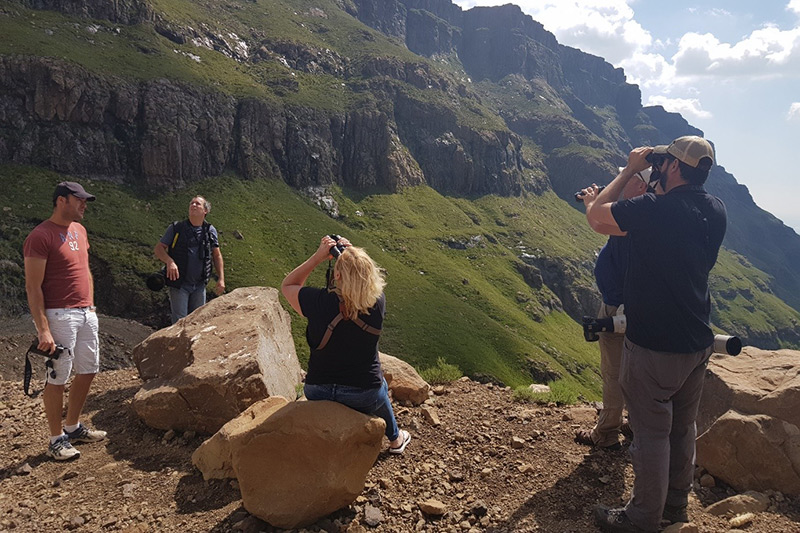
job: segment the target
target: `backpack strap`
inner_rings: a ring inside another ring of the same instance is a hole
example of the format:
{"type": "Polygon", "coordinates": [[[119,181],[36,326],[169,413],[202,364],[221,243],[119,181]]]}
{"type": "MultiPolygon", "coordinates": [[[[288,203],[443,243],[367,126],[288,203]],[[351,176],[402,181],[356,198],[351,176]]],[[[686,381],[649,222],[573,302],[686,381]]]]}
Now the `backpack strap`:
{"type": "MultiPolygon", "coordinates": [[[[329,341],[336,326],[343,320],[349,320],[345,314],[344,302],[340,300],[339,303],[339,312],[328,325],[319,346],[315,349],[318,351],[323,349],[329,341]]],[[[380,336],[382,331],[382,330],[366,324],[363,320],[357,317],[351,321],[364,331],[373,335],[380,336]]]]}

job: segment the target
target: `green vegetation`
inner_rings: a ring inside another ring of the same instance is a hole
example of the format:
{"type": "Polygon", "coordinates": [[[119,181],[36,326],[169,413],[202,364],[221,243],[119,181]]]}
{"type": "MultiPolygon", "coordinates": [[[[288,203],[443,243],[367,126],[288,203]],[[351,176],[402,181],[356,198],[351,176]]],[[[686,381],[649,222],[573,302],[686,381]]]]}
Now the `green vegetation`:
{"type": "Polygon", "coordinates": [[[439,357],[434,366],[424,369],[419,372],[421,377],[428,383],[432,385],[449,384],[464,376],[457,366],[447,363],[443,357],[439,357]]]}

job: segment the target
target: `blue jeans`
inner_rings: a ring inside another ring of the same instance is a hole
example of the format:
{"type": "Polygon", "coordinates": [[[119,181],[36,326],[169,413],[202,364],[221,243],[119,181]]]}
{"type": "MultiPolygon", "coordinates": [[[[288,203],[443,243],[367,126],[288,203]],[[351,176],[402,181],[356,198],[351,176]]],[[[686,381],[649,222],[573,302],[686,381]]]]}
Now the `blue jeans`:
{"type": "Polygon", "coordinates": [[[311,401],[325,400],[334,401],[340,403],[365,414],[378,416],[386,422],[385,434],[391,442],[399,437],[399,431],[388,394],[388,385],[384,378],[381,387],[372,389],[333,384],[316,385],[312,384],[304,384],[304,391],[306,398],[311,401]]]}
{"type": "Polygon", "coordinates": [[[206,303],[206,291],[205,284],[200,283],[196,284],[188,284],[184,283],[180,288],[169,287],[171,312],[171,319],[173,324],[189,314],[206,303]]]}

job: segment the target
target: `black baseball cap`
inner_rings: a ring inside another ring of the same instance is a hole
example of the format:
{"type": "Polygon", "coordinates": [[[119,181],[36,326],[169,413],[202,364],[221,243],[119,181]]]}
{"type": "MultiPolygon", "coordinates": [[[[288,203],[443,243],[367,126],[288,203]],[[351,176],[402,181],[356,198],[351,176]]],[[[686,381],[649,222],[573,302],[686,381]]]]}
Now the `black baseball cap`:
{"type": "Polygon", "coordinates": [[[79,183],[75,182],[63,181],[57,185],[53,194],[53,200],[55,201],[58,197],[72,195],[78,198],[87,200],[88,201],[94,201],[96,197],[88,193],[79,183]]]}

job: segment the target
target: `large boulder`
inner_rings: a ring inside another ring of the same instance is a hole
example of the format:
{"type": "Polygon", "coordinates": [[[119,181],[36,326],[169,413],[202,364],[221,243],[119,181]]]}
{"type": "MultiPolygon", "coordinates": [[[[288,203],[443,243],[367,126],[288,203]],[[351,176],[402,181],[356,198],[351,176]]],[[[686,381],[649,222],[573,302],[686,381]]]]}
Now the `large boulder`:
{"type": "Polygon", "coordinates": [[[767,414],[800,427],[800,409],[796,409],[800,402],[800,352],[792,350],[768,351],[746,346],[739,356],[716,355],[712,356],[705,379],[704,388],[697,420],[699,434],[706,431],[718,418],[731,409],[746,414],[767,414]]]}
{"type": "Polygon", "coordinates": [[[428,399],[430,387],[428,383],[423,380],[412,366],[398,358],[379,352],[380,361],[384,376],[392,393],[392,397],[397,401],[404,402],[408,401],[415,405],[419,405],[428,399]]]}
{"type": "Polygon", "coordinates": [[[705,468],[713,475],[739,490],[775,490],[794,495],[800,494],[800,413],[796,407],[800,401],[800,352],[789,350],[767,351],[747,346],[738,357],[719,355],[712,356],[706,375],[698,417],[697,463],[705,468]]]}
{"type": "Polygon", "coordinates": [[[212,479],[236,478],[233,468],[232,457],[232,448],[239,439],[247,437],[252,431],[257,431],[260,425],[277,410],[287,405],[288,401],[280,396],[274,396],[269,398],[256,402],[235,418],[226,423],[218,432],[204,442],[192,455],[192,462],[201,472],[205,480],[212,479]]]}
{"type": "Polygon", "coordinates": [[[138,415],[148,426],[159,429],[192,430],[210,435],[257,401],[272,396],[295,399],[297,386],[301,380],[301,370],[292,338],[289,315],[280,305],[276,288],[249,287],[237,289],[210,302],[170,327],[157,331],[134,349],[133,360],[145,384],[134,397],[133,406],[138,415]]]}
{"type": "Polygon", "coordinates": [[[382,446],[385,424],[382,419],[365,415],[338,403],[326,401],[280,403],[271,399],[255,404],[200,447],[193,456],[193,461],[207,478],[229,475],[229,463],[239,483],[245,509],[253,515],[275,526],[287,529],[302,527],[352,503],[363,490],[367,473],[376,460],[382,446]],[[224,454],[230,452],[230,464],[224,454]]]}
{"type": "Polygon", "coordinates": [[[745,415],[730,410],[697,439],[697,462],[714,476],[740,491],[751,490],[776,490],[791,495],[800,495],[800,427],[767,415],[745,415]]]}

